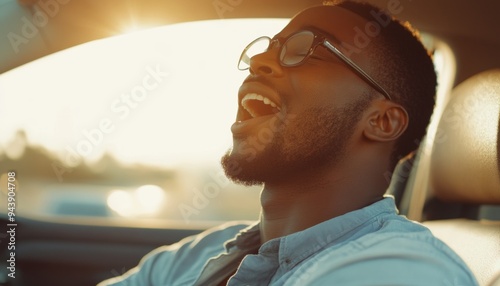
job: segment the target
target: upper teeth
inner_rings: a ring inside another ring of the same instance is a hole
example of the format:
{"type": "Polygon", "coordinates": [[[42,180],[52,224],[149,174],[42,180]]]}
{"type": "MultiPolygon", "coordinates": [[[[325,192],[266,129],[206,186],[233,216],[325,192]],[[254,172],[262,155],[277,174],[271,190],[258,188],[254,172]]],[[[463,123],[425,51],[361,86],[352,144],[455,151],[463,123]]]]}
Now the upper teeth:
{"type": "Polygon", "coordinates": [[[246,101],[251,100],[259,100],[263,102],[266,104],[278,109],[278,110],[282,110],[275,103],[266,97],[263,96],[258,94],[252,93],[244,96],[241,102],[242,106],[246,108],[245,103],[246,101]]]}

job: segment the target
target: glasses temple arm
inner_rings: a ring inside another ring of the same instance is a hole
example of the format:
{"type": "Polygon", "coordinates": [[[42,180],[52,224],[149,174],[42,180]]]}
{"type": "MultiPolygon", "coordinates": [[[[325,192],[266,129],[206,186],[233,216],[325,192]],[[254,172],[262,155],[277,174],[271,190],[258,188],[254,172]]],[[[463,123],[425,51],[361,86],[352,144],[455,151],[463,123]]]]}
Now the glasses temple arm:
{"type": "Polygon", "coordinates": [[[322,42],[326,47],[339,57],[345,62],[359,74],[367,80],[372,86],[389,100],[393,100],[392,99],[386,90],[379,85],[375,80],[364,71],[350,59],[347,57],[327,40],[326,39],[322,42]]]}

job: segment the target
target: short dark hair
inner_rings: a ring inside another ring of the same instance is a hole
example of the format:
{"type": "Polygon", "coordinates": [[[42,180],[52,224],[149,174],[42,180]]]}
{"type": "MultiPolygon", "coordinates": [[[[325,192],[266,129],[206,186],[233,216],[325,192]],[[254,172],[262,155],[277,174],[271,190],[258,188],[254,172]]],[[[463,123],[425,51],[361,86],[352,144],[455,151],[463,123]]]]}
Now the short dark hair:
{"type": "Polygon", "coordinates": [[[397,103],[401,104],[407,110],[409,117],[409,124],[407,129],[398,140],[393,151],[391,161],[393,167],[398,160],[417,148],[426,132],[434,109],[437,79],[431,55],[423,45],[418,32],[407,23],[403,23],[371,4],[351,1],[344,1],[334,4],[359,15],[369,21],[380,21],[381,17],[387,17],[387,24],[380,28],[380,33],[372,39],[375,47],[368,59],[378,67],[372,76],[384,87],[397,103]]]}

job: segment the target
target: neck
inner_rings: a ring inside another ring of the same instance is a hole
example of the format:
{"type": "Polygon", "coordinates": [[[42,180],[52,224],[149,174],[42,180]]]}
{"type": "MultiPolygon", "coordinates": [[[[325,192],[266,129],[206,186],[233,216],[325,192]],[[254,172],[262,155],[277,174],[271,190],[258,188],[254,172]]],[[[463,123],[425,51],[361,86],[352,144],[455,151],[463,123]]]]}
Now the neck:
{"type": "Polygon", "coordinates": [[[369,164],[354,164],[352,169],[348,166],[342,166],[343,173],[337,168],[322,172],[317,169],[297,176],[288,176],[295,179],[279,183],[266,183],[261,194],[261,202],[262,208],[260,220],[261,234],[261,239],[263,243],[271,239],[291,234],[308,228],[330,219],[367,206],[381,199],[387,185],[383,176],[383,171],[374,172],[373,165],[371,169],[369,164]]]}

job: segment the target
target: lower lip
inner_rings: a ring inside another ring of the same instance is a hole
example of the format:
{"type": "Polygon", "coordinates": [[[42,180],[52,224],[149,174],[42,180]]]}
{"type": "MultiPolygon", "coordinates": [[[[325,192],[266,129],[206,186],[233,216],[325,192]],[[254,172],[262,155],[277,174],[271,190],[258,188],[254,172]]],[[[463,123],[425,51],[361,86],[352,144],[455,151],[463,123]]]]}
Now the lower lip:
{"type": "Polygon", "coordinates": [[[252,131],[261,130],[267,128],[272,131],[275,130],[275,123],[278,118],[278,114],[273,114],[275,115],[270,115],[258,117],[242,121],[235,122],[231,127],[231,130],[234,136],[243,135],[247,135],[248,133],[252,133],[252,131]],[[275,122],[271,122],[272,118],[276,118],[275,122]]]}

